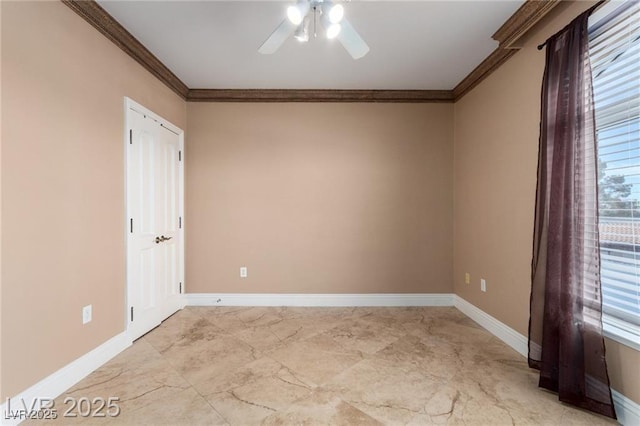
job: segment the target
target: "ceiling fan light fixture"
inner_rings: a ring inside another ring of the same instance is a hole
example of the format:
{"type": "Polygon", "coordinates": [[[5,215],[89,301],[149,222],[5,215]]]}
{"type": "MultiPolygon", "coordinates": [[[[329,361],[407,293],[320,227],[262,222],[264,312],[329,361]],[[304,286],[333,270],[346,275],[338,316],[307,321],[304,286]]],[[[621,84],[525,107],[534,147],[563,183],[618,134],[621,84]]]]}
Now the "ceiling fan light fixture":
{"type": "Polygon", "coordinates": [[[345,16],[344,6],[340,4],[334,4],[334,1],[341,2],[349,0],[294,0],[290,0],[292,5],[286,9],[287,14],[279,25],[263,43],[258,50],[261,54],[273,54],[285,43],[287,39],[293,36],[300,42],[306,42],[310,40],[312,31],[314,39],[317,35],[318,24],[323,28],[327,39],[337,39],[354,60],[362,58],[369,52],[370,48],[345,16]],[[311,30],[310,24],[314,25],[311,30]],[[313,8],[313,14],[310,13],[313,8]]]}
{"type": "Polygon", "coordinates": [[[329,39],[333,39],[337,37],[341,31],[341,25],[338,23],[330,23],[326,28],[326,37],[329,39]]]}
{"type": "Polygon", "coordinates": [[[309,40],[309,25],[310,21],[308,16],[306,16],[301,24],[299,25],[294,34],[294,37],[300,42],[308,42],[309,40]]]}
{"type": "Polygon", "coordinates": [[[309,2],[305,0],[301,0],[295,5],[289,6],[287,9],[287,17],[291,23],[296,25],[300,25],[309,12],[310,6],[309,2]]]}
{"type": "Polygon", "coordinates": [[[341,22],[344,17],[344,7],[340,4],[326,3],[323,7],[323,12],[328,18],[330,23],[337,24],[341,22]]]}

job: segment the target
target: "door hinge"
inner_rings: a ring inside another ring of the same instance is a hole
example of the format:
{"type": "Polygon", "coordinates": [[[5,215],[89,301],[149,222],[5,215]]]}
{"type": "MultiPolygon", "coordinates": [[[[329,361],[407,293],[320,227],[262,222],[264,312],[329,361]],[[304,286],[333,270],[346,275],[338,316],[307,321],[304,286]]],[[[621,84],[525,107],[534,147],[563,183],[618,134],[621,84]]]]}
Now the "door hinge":
{"type": "Polygon", "coordinates": [[[132,129],[130,129],[129,134],[130,144],[132,144],[132,129]]]}
{"type": "Polygon", "coordinates": [[[182,227],[182,219],[183,218],[179,217],[179,229],[183,228],[182,227]]]}
{"type": "Polygon", "coordinates": [[[179,150],[179,161],[183,160],[182,159],[181,150],[179,150]]]}
{"type": "Polygon", "coordinates": [[[130,311],[130,321],[133,322],[134,318],[134,308],[135,307],[131,306],[130,311]]]}
{"type": "Polygon", "coordinates": [[[131,218],[130,221],[130,233],[133,233],[133,218],[131,218]]]}
{"type": "Polygon", "coordinates": [[[182,282],[180,282],[179,285],[179,293],[182,294],[182,282]]]}

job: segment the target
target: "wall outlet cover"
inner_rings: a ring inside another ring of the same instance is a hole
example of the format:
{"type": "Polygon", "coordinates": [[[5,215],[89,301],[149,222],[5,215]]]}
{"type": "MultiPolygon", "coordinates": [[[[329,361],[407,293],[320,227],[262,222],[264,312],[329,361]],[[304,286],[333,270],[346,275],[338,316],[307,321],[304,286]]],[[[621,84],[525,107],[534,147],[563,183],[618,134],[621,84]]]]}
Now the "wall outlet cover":
{"type": "Polygon", "coordinates": [[[482,292],[486,292],[487,290],[486,284],[486,280],[485,279],[481,279],[481,290],[482,292]]]}
{"type": "Polygon", "coordinates": [[[92,320],[92,305],[88,305],[84,307],[83,306],[82,314],[82,318],[83,324],[86,324],[92,320]]]}

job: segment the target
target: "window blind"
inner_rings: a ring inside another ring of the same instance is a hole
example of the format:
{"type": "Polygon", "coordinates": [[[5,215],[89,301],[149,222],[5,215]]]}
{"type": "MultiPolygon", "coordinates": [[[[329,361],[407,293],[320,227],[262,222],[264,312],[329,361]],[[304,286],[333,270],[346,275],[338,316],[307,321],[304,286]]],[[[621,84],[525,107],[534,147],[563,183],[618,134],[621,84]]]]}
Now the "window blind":
{"type": "Polygon", "coordinates": [[[604,313],[633,324],[640,325],[640,2],[628,2],[592,26],[590,32],[590,58],[592,70],[597,141],[598,163],[599,236],[601,260],[601,279],[604,313]]]}

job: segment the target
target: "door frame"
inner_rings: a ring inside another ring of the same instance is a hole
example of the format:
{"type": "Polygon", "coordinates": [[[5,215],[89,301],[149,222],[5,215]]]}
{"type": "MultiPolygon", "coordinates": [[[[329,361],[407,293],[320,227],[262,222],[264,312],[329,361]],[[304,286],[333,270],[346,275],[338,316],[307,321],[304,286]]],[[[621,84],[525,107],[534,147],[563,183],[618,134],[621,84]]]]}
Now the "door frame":
{"type": "Polygon", "coordinates": [[[184,140],[184,131],[177,126],[128,97],[124,97],[124,124],[123,128],[124,158],[124,197],[125,215],[124,219],[125,257],[125,304],[124,309],[125,331],[129,336],[130,326],[130,305],[132,286],[129,267],[130,263],[129,242],[131,217],[128,199],[129,191],[129,183],[128,179],[130,166],[129,161],[130,133],[131,125],[128,111],[133,110],[156,121],[169,130],[177,134],[179,138],[179,148],[181,155],[178,167],[179,194],[178,198],[179,214],[181,221],[180,236],[178,248],[178,273],[182,283],[179,305],[181,310],[186,304],[184,296],[186,286],[185,277],[185,227],[184,204],[185,199],[184,182],[184,165],[185,161],[184,140]]]}

